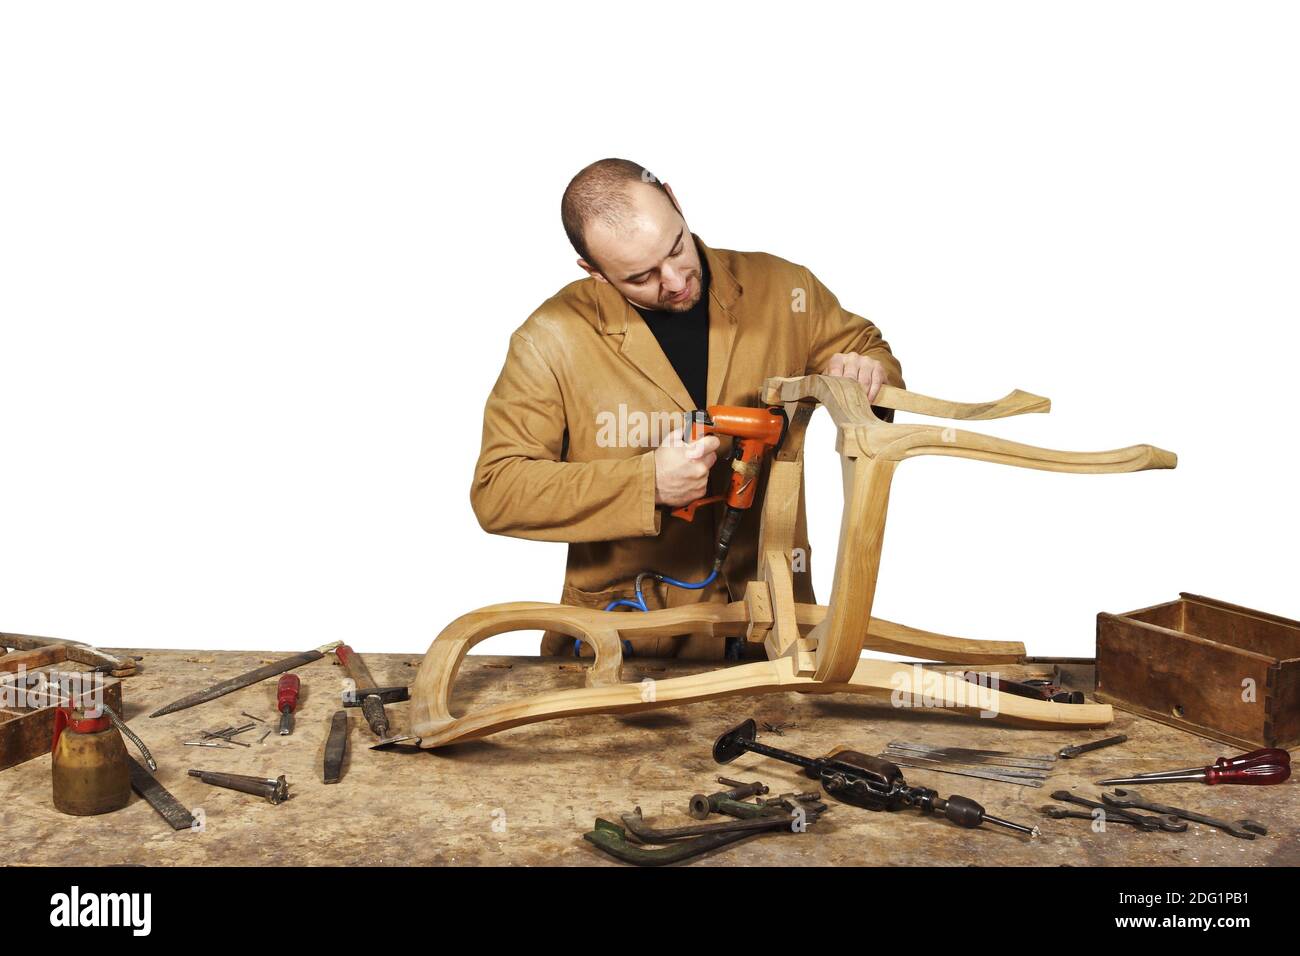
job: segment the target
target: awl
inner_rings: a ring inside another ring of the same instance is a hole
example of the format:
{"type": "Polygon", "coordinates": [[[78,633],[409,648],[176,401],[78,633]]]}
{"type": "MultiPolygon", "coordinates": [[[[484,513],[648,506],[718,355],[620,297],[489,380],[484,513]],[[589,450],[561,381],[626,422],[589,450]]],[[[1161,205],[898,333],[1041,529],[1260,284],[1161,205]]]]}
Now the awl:
{"type": "Polygon", "coordinates": [[[168,714],[216,699],[253,684],[320,659],[343,642],[336,641],[306,652],[300,653],[219,683],[203,691],[190,695],[165,706],[150,714],[151,718],[168,714]]]}
{"type": "Polygon", "coordinates": [[[1231,758],[1219,757],[1213,765],[1137,775],[1100,781],[1101,786],[1125,786],[1135,784],[1152,784],[1198,782],[1210,785],[1228,784],[1247,785],[1272,785],[1284,783],[1290,777],[1290,756],[1288,751],[1276,748],[1254,750],[1231,758]]]}

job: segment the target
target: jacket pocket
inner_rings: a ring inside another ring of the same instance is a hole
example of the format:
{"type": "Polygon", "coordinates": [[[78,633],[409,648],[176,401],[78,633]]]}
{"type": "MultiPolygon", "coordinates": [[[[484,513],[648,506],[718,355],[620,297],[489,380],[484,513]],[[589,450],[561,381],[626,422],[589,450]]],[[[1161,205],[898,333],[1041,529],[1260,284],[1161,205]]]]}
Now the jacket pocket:
{"type": "Polygon", "coordinates": [[[600,610],[604,610],[612,602],[618,600],[635,600],[634,588],[611,588],[595,591],[586,591],[569,585],[565,585],[562,592],[561,603],[565,605],[600,610]]]}

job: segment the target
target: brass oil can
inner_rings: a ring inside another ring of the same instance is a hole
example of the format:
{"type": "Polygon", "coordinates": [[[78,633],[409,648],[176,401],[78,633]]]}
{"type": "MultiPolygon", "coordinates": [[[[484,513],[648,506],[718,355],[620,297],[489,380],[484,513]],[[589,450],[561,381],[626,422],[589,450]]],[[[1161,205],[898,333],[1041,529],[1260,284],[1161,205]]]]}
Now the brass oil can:
{"type": "Polygon", "coordinates": [[[53,803],[59,811],[73,815],[94,815],[119,810],[128,803],[131,792],[127,752],[120,733],[111,723],[107,713],[88,718],[82,710],[59,706],[56,711],[51,752],[53,803]]]}

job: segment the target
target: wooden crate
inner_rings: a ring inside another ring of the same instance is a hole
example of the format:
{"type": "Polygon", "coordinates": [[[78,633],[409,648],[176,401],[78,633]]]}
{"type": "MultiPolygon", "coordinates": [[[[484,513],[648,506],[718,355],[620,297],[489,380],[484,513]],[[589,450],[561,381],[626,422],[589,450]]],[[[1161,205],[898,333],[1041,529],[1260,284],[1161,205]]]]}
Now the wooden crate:
{"type": "Polygon", "coordinates": [[[1178,600],[1119,615],[1100,612],[1097,618],[1097,698],[1112,705],[1199,735],[1250,749],[1258,747],[1293,747],[1300,744],[1300,622],[1197,595],[1182,593],[1178,600]]]}

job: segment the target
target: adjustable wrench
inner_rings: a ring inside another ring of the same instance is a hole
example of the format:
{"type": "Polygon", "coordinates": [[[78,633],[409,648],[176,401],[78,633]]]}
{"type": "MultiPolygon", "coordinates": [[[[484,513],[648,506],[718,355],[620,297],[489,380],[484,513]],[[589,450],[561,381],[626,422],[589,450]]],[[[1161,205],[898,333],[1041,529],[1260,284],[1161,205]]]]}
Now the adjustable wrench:
{"type": "Polygon", "coordinates": [[[1199,823],[1225,832],[1235,837],[1253,840],[1256,835],[1267,835],[1267,830],[1263,825],[1247,819],[1231,822],[1216,819],[1190,811],[1145,800],[1134,790],[1116,789],[1111,792],[1102,794],[1102,798],[1106,805],[1111,807],[1143,809],[1199,823]]]}
{"type": "Polygon", "coordinates": [[[1163,830],[1170,832],[1184,832],[1189,828],[1186,822],[1170,815],[1161,815],[1151,816],[1134,813],[1130,811],[1080,797],[1066,790],[1059,790],[1051,793],[1051,799],[1063,802],[1075,804],[1105,811],[1109,817],[1132,821],[1144,831],[1163,830]]]}

